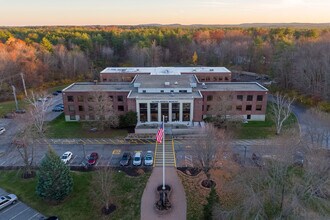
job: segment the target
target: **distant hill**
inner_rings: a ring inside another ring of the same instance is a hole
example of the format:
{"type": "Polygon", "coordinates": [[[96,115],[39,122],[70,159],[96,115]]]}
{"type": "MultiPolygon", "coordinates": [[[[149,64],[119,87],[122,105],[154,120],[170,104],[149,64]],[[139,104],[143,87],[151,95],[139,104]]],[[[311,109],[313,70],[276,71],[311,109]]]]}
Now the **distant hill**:
{"type": "Polygon", "coordinates": [[[300,28],[330,28],[330,23],[298,23],[295,22],[291,23],[252,23],[232,24],[203,24],[194,24],[190,25],[174,24],[141,24],[136,26],[149,27],[190,27],[194,28],[205,27],[220,27],[218,28],[231,27],[250,28],[250,27],[275,28],[285,27],[300,28]]]}

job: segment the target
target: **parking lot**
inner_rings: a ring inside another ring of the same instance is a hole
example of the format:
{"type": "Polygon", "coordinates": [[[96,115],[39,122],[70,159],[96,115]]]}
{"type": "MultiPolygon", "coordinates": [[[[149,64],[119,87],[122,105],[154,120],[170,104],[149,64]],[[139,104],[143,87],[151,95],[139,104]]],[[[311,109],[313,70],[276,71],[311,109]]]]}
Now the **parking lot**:
{"type": "MultiPolygon", "coordinates": [[[[19,197],[18,200],[15,204],[10,205],[2,210],[0,210],[0,219],[7,220],[38,220],[42,217],[44,216],[40,214],[40,213],[33,209],[28,206],[19,200],[19,197]]],[[[7,195],[11,193],[8,193],[2,189],[0,189],[0,195],[7,195]]]]}

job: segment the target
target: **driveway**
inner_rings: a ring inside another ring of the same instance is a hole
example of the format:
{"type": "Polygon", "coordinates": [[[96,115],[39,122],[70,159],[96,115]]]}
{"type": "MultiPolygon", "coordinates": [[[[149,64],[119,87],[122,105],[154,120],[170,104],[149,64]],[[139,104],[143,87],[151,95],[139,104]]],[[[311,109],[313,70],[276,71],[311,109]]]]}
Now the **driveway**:
{"type": "MultiPolygon", "coordinates": [[[[0,219],[13,220],[39,220],[43,215],[28,206],[19,200],[19,197],[17,202],[15,204],[11,205],[0,211],[0,219]]],[[[6,195],[10,194],[0,188],[0,195],[6,195]]]]}

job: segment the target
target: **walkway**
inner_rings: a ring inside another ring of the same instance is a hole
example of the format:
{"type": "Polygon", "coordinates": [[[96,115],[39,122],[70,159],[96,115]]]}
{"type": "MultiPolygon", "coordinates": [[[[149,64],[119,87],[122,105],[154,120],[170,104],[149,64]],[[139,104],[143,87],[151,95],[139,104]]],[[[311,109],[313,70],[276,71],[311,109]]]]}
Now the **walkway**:
{"type": "Polygon", "coordinates": [[[156,220],[160,219],[160,220],[164,219],[169,220],[186,220],[186,212],[187,208],[186,199],[184,188],[178,176],[176,168],[172,167],[166,167],[165,177],[167,185],[171,186],[172,190],[170,197],[170,201],[172,206],[170,212],[165,215],[161,215],[157,213],[154,207],[158,197],[156,193],[156,188],[162,184],[162,167],[154,167],[151,175],[144,190],[141,203],[141,219],[146,220],[156,220]]]}
{"type": "MultiPolygon", "coordinates": [[[[174,148],[174,140],[172,139],[166,139],[165,142],[165,166],[168,167],[176,167],[176,160],[174,148]]],[[[156,143],[155,156],[154,163],[154,167],[162,167],[163,165],[163,144],[161,143],[156,143]]]]}

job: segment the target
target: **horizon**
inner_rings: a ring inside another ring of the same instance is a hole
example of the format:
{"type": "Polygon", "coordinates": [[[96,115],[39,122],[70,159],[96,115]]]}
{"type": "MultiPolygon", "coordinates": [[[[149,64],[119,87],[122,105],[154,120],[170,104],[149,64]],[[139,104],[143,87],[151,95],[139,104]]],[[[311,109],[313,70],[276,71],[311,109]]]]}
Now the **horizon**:
{"type": "Polygon", "coordinates": [[[300,23],[321,24],[330,23],[330,14],[328,11],[330,4],[327,0],[251,0],[181,0],[179,2],[175,0],[169,0],[165,2],[158,0],[144,0],[139,2],[131,0],[122,0],[119,2],[114,2],[103,0],[96,0],[92,2],[87,0],[73,0],[67,1],[63,0],[53,1],[32,0],[28,2],[21,0],[17,0],[14,2],[0,0],[2,6],[0,10],[0,26],[12,27],[37,26],[124,26],[150,25],[155,24],[164,26],[173,24],[188,25],[235,25],[261,23],[264,24],[300,23]]]}

